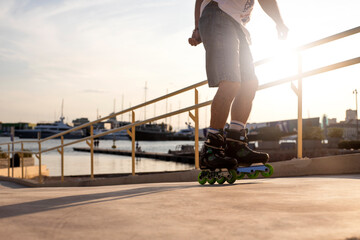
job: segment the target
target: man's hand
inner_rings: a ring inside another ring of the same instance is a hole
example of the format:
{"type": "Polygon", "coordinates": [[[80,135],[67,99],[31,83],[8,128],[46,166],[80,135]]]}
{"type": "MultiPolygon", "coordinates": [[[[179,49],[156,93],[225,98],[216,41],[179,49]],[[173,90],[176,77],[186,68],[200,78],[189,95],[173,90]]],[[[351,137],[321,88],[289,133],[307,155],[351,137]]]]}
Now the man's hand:
{"type": "Polygon", "coordinates": [[[276,29],[277,27],[278,34],[278,38],[282,40],[285,40],[287,38],[288,32],[289,30],[285,24],[281,23],[282,24],[277,24],[276,29]]]}
{"type": "Polygon", "coordinates": [[[192,37],[188,39],[188,41],[191,46],[196,46],[202,42],[199,32],[199,30],[197,29],[195,29],[192,34],[192,37]]]}

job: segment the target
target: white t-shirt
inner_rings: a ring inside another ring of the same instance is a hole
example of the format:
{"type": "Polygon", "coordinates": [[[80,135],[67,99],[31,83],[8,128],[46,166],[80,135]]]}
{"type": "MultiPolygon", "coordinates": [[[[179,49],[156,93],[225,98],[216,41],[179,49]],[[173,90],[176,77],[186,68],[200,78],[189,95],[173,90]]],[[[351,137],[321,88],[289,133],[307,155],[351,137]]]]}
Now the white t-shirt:
{"type": "MultiPolygon", "coordinates": [[[[249,42],[250,42],[250,35],[245,26],[250,20],[250,16],[253,9],[254,4],[254,0],[213,0],[217,2],[220,9],[229,15],[239,23],[249,42]]],[[[207,4],[211,2],[211,0],[204,0],[201,6],[201,11],[200,17],[202,13],[202,12],[207,4]]]]}

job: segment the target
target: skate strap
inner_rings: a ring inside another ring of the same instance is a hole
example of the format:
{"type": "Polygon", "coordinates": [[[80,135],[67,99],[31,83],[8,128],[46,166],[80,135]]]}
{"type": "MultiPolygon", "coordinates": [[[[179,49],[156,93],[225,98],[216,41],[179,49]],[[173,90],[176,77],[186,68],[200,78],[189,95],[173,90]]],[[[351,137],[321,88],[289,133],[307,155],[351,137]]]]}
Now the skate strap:
{"type": "Polygon", "coordinates": [[[240,144],[246,145],[248,144],[244,141],[239,139],[226,138],[226,141],[239,143],[240,144]]]}
{"type": "Polygon", "coordinates": [[[227,141],[244,142],[248,142],[248,140],[246,134],[246,130],[236,131],[237,130],[228,129],[226,135],[226,139],[227,141]]]}
{"type": "Polygon", "coordinates": [[[223,147],[217,147],[205,142],[204,141],[204,145],[210,148],[221,150],[225,150],[224,149],[223,147]]]}

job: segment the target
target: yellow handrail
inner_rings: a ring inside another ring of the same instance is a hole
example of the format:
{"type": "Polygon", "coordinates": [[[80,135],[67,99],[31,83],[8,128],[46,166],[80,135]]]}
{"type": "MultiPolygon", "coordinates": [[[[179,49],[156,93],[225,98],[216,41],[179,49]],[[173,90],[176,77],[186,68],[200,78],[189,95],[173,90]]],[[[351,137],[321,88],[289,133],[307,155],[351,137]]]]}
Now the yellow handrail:
{"type": "MultiPolygon", "coordinates": [[[[327,37],[311,42],[290,50],[290,52],[300,52],[314,47],[328,43],[336,40],[350,36],[356,34],[360,32],[360,26],[332,35],[327,37]]],[[[273,56],[254,62],[255,67],[269,62],[275,58],[275,56],[273,56]]]]}
{"type": "MultiPolygon", "coordinates": [[[[115,113],[88,123],[81,125],[55,135],[39,140],[28,140],[4,143],[1,143],[0,145],[7,145],[10,150],[10,144],[22,144],[22,149],[21,153],[31,153],[38,157],[40,163],[41,161],[41,154],[50,151],[56,150],[61,154],[62,164],[62,181],[64,180],[63,161],[64,147],[85,141],[89,144],[90,148],[93,148],[93,139],[123,130],[132,128],[132,133],[134,133],[136,127],[146,123],[155,121],[186,112],[189,112],[191,117],[195,122],[198,130],[198,109],[202,107],[210,105],[212,101],[207,101],[202,103],[198,103],[197,88],[207,84],[207,80],[205,80],[200,82],[154,99],[115,113]],[[135,110],[168,98],[188,91],[194,89],[195,89],[195,104],[185,108],[141,121],[135,122],[134,111],[135,110]],[[86,137],[71,142],[65,143],[63,141],[64,135],[90,126],[93,130],[93,125],[106,120],[128,112],[133,112],[133,119],[131,124],[110,130],[99,134],[86,137]],[[41,147],[41,142],[60,137],[62,143],[58,146],[42,150],[41,147]],[[39,147],[39,152],[27,151],[23,151],[23,143],[38,143],[39,147]],[[195,110],[195,116],[190,111],[195,110]]],[[[259,86],[257,90],[261,90],[296,80],[299,80],[299,86],[301,83],[301,79],[304,78],[333,70],[360,63],[360,57],[355,58],[329,65],[304,72],[301,69],[301,62],[299,61],[300,70],[298,74],[277,80],[273,82],[264,84],[259,86]]],[[[298,53],[311,48],[352,35],[360,32],[360,27],[356,27],[346,31],[303,45],[293,50],[293,51],[298,53]]],[[[255,66],[267,63],[273,59],[273,57],[254,62],[255,66]]],[[[195,165],[198,169],[198,150],[195,153],[195,165]]],[[[41,166],[39,166],[39,181],[42,181],[41,170],[41,166]]],[[[198,134],[195,140],[195,147],[198,146],[198,134]]],[[[135,175],[135,167],[133,162],[132,171],[135,175]]],[[[91,169],[91,175],[93,178],[93,166],[91,169]]],[[[135,134],[131,134],[133,137],[132,141],[134,142],[135,134]]],[[[93,159],[93,151],[91,151],[91,159],[93,159]]],[[[303,118],[300,115],[298,121],[303,118]]],[[[302,145],[302,139],[299,139],[301,143],[302,145]]],[[[298,151],[300,150],[301,146],[299,146],[298,151]]],[[[299,100],[299,104],[303,102],[299,100]]],[[[302,108],[300,104],[298,108],[302,108]]],[[[302,131],[300,127],[298,131],[302,131]]],[[[134,152],[134,145],[132,151],[134,152]]],[[[298,95],[300,100],[301,96],[298,95]]],[[[134,158],[135,154],[131,157],[134,158]]],[[[10,174],[10,169],[8,171],[10,174]]]]}

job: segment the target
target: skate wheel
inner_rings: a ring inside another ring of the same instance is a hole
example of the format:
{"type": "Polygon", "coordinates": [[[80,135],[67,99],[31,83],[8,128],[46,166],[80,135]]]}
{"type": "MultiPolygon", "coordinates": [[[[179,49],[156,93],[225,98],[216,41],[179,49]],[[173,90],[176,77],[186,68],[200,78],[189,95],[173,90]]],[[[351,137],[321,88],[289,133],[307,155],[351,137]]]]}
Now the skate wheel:
{"type": "Polygon", "coordinates": [[[261,172],[262,176],[265,177],[271,177],[273,175],[273,171],[274,171],[272,166],[269,164],[265,164],[265,165],[268,169],[268,171],[266,172],[261,172]]]}
{"type": "Polygon", "coordinates": [[[236,180],[237,178],[237,174],[236,170],[230,170],[229,173],[229,175],[227,179],[226,180],[229,184],[233,184],[236,180]]]}
{"type": "Polygon", "coordinates": [[[240,180],[244,178],[245,177],[245,173],[239,173],[241,174],[237,176],[237,180],[240,180]]]}
{"type": "Polygon", "coordinates": [[[198,182],[202,185],[204,185],[206,183],[207,179],[207,173],[203,171],[201,171],[198,176],[198,182]]]}
{"type": "Polygon", "coordinates": [[[211,185],[212,185],[216,182],[216,178],[212,177],[213,178],[208,178],[207,182],[211,185]]]}
{"type": "Polygon", "coordinates": [[[222,184],[226,181],[225,177],[221,177],[216,180],[218,184],[222,184]]]}
{"type": "Polygon", "coordinates": [[[259,175],[259,171],[255,171],[254,173],[247,173],[248,178],[253,179],[257,178],[259,175]]]}

